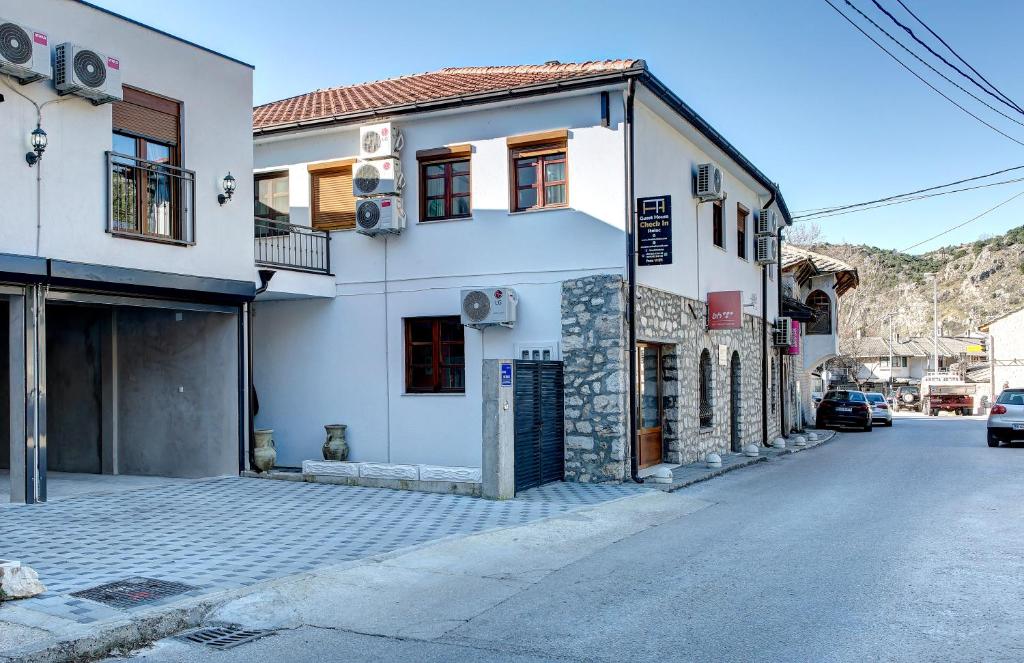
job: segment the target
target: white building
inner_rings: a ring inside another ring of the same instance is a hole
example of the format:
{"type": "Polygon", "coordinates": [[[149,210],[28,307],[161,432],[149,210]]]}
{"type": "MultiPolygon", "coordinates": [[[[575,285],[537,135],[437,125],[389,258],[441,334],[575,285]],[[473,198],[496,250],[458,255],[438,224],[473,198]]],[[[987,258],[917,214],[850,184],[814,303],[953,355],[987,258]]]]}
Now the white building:
{"type": "Polygon", "coordinates": [[[0,47],[0,116],[0,177],[4,184],[4,223],[0,225],[1,329],[9,350],[2,381],[5,403],[10,395],[8,443],[0,444],[0,467],[15,501],[45,501],[48,472],[203,476],[238,472],[244,462],[246,431],[245,305],[254,295],[255,272],[250,208],[252,157],[250,126],[252,67],[84,2],[0,0],[4,39],[0,47]],[[219,204],[227,173],[239,175],[235,201],[219,204]],[[30,140],[37,126],[47,137],[38,161],[30,140]]]}
{"type": "Polygon", "coordinates": [[[508,495],[512,473],[519,488],[555,477],[581,481],[622,481],[646,466],[694,461],[708,450],[729,450],[779,434],[778,356],[761,322],[778,317],[778,267],[755,262],[755,220],[763,209],[785,222],[789,216],[776,185],[649,72],[642,60],[450,69],[305,94],[255,108],[254,126],[257,211],[266,230],[256,259],[276,272],[254,306],[254,377],[259,400],[258,427],[274,429],[279,465],[292,466],[320,457],[324,424],[346,424],[351,461],[362,462],[363,480],[454,481],[445,489],[478,491],[482,467],[485,494],[508,495]],[[400,132],[405,228],[400,235],[367,236],[357,233],[351,169],[360,152],[360,128],[387,120],[400,132]],[[628,242],[634,199],[649,197],[642,211],[671,215],[671,264],[636,267],[635,345],[631,345],[628,242]],[[469,328],[460,323],[462,289],[515,289],[519,312],[514,327],[469,328]],[[707,331],[708,294],[739,290],[734,329],[707,331]],[[694,194],[699,163],[720,166],[725,200],[701,202],[694,194]],[[560,385],[564,369],[564,399],[529,381],[538,376],[560,385]],[[329,232],[329,257],[300,247],[322,245],[329,232]],[[528,403],[552,408],[528,413],[528,403]]]}
{"type": "Polygon", "coordinates": [[[992,393],[997,395],[1005,388],[1014,388],[1024,384],[1024,308],[991,321],[980,327],[980,331],[988,334],[992,393]]]}
{"type": "Polygon", "coordinates": [[[988,359],[985,349],[985,338],[968,336],[960,337],[939,336],[937,340],[938,366],[935,366],[935,339],[928,337],[906,337],[897,335],[891,340],[885,337],[861,335],[842,340],[842,353],[858,362],[857,372],[850,377],[867,389],[881,390],[891,385],[918,385],[924,376],[935,370],[960,372],[969,380],[976,369],[987,367],[988,359]]]}

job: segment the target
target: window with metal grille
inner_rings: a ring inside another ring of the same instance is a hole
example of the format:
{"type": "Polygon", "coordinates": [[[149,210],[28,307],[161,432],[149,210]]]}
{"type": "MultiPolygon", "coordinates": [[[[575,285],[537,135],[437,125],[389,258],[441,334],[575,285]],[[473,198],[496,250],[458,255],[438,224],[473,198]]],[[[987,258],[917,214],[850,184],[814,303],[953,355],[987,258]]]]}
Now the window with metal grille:
{"type": "Polygon", "coordinates": [[[749,215],[749,211],[741,205],[737,205],[737,256],[742,259],[747,259],[747,228],[749,215]]]}
{"type": "Polygon", "coordinates": [[[820,290],[814,290],[808,297],[806,301],[807,305],[815,311],[812,319],[806,323],[806,334],[827,335],[832,333],[832,315],[831,300],[827,294],[820,290]]]}
{"type": "Polygon", "coordinates": [[[465,383],[464,328],[458,315],[441,317],[428,317],[406,318],[405,326],[406,393],[465,393],[465,383]]]}
{"type": "Polygon", "coordinates": [[[713,426],[713,369],[710,352],[705,348],[701,353],[699,363],[699,424],[701,428],[707,428],[713,426]]]}
{"type": "Polygon", "coordinates": [[[721,202],[717,201],[713,203],[713,241],[715,246],[725,249],[724,226],[724,210],[721,202]]]}

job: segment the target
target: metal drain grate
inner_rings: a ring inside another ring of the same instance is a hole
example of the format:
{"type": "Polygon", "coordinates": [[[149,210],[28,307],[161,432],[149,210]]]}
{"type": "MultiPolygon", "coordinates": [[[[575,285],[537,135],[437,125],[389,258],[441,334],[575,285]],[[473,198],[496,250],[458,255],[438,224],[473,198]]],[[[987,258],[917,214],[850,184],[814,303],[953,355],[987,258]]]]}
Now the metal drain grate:
{"type": "Polygon", "coordinates": [[[178,635],[176,639],[187,642],[199,644],[219,650],[226,650],[258,639],[273,634],[273,631],[252,629],[247,629],[237,624],[221,624],[206,627],[178,635]]]}
{"type": "Polygon", "coordinates": [[[102,603],[116,608],[127,609],[148,604],[195,589],[195,587],[181,583],[142,577],[132,577],[73,593],[72,596],[102,603]]]}

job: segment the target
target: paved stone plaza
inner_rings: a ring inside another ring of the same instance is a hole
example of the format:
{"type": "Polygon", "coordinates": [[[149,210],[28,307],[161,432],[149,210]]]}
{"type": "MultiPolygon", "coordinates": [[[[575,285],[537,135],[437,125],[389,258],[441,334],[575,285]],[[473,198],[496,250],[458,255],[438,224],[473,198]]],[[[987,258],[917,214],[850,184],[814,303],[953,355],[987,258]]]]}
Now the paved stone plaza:
{"type": "Polygon", "coordinates": [[[17,559],[37,570],[48,591],[39,597],[9,605],[84,624],[116,618],[124,612],[70,593],[135,576],[185,583],[195,589],[145,606],[152,606],[338,564],[452,536],[527,523],[572,510],[637,494],[644,489],[628,485],[588,485],[557,483],[528,491],[513,500],[498,502],[469,497],[392,490],[229,477],[180,483],[153,488],[73,497],[42,505],[0,505],[0,558],[17,559]]]}

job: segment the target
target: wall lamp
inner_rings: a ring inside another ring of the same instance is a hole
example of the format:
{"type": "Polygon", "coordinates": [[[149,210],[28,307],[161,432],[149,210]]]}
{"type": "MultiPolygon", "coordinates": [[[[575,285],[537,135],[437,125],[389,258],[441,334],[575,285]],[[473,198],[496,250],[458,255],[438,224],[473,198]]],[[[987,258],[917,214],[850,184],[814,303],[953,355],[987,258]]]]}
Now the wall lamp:
{"type": "Polygon", "coordinates": [[[218,195],[218,201],[220,205],[222,205],[231,200],[236,187],[236,181],[230,172],[223,178],[222,183],[223,193],[218,195]]]}
{"type": "Polygon", "coordinates": [[[41,158],[47,146],[48,141],[46,132],[38,125],[31,133],[30,138],[31,146],[33,151],[26,153],[25,157],[26,161],[30,167],[36,164],[41,158]]]}

